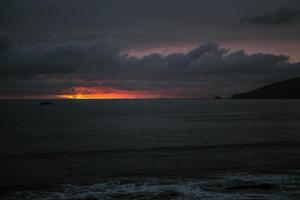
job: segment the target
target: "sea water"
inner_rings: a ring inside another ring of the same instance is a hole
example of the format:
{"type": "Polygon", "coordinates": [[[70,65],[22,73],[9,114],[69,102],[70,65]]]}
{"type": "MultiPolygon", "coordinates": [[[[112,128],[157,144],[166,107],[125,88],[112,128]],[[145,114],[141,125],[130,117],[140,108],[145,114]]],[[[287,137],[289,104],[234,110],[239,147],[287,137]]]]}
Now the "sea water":
{"type": "Polygon", "coordinates": [[[52,100],[53,105],[40,105],[38,100],[0,100],[1,121],[0,134],[0,174],[1,198],[6,199],[300,199],[300,101],[296,100],[201,100],[197,99],[183,100],[97,100],[74,101],[66,100],[52,100]]]}

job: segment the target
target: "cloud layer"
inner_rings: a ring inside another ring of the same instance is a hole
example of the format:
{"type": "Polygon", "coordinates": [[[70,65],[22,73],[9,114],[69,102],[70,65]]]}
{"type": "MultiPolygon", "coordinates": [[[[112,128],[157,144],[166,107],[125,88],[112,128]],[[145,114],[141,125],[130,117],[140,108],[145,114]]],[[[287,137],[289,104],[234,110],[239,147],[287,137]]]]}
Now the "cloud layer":
{"type": "Polygon", "coordinates": [[[300,20],[300,10],[287,7],[280,7],[279,9],[271,11],[271,12],[260,16],[249,18],[245,18],[241,20],[241,23],[255,24],[268,25],[282,25],[296,22],[300,20]]]}
{"type": "Polygon", "coordinates": [[[94,88],[98,88],[102,91],[106,89],[111,90],[145,92],[159,94],[163,97],[173,96],[184,97],[210,97],[214,95],[229,95],[267,82],[300,76],[300,63],[290,63],[287,56],[258,53],[249,55],[242,50],[234,51],[220,48],[218,44],[212,43],[203,44],[185,53],[174,53],[164,56],[157,54],[148,55],[142,58],[130,57],[122,51],[115,42],[106,38],[89,41],[78,41],[53,38],[43,42],[31,45],[21,46],[10,41],[2,38],[0,42],[0,96],[4,97],[13,96],[51,96],[75,93],[74,88],[94,88]]]}

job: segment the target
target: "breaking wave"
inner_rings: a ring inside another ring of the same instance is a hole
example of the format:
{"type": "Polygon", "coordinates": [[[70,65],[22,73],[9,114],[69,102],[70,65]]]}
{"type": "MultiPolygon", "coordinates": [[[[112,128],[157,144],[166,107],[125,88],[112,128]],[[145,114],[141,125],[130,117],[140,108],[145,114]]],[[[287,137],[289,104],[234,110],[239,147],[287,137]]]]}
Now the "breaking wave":
{"type": "Polygon", "coordinates": [[[6,200],[69,200],[128,200],[134,199],[141,200],[187,200],[196,199],[230,200],[234,199],[239,200],[264,199],[269,200],[274,200],[289,199],[293,200],[300,199],[300,173],[285,175],[254,175],[240,174],[201,179],[197,178],[115,178],[101,181],[91,185],[78,185],[68,184],[30,190],[16,191],[8,193],[4,198],[6,200]]]}

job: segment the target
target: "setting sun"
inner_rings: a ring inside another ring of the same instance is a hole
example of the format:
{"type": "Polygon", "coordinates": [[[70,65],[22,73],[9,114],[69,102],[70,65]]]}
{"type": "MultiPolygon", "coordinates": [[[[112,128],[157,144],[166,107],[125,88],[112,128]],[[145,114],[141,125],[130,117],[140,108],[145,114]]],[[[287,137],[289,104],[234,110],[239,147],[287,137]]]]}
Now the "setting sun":
{"type": "Polygon", "coordinates": [[[57,95],[59,98],[72,99],[148,99],[159,98],[162,96],[161,95],[148,92],[136,91],[126,91],[103,87],[93,88],[80,87],[76,87],[74,88],[73,88],[71,93],[67,94],[57,95]]]}

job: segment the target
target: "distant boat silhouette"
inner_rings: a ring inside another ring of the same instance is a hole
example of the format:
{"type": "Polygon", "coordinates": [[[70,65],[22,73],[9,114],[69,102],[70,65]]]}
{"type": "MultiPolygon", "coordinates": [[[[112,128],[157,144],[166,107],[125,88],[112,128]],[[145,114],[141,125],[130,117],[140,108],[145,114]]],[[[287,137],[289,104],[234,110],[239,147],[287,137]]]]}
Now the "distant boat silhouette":
{"type": "Polygon", "coordinates": [[[274,83],[254,90],[249,92],[237,94],[234,95],[230,98],[237,99],[300,99],[300,78],[293,78],[295,79],[291,79],[279,82],[274,83]]]}

